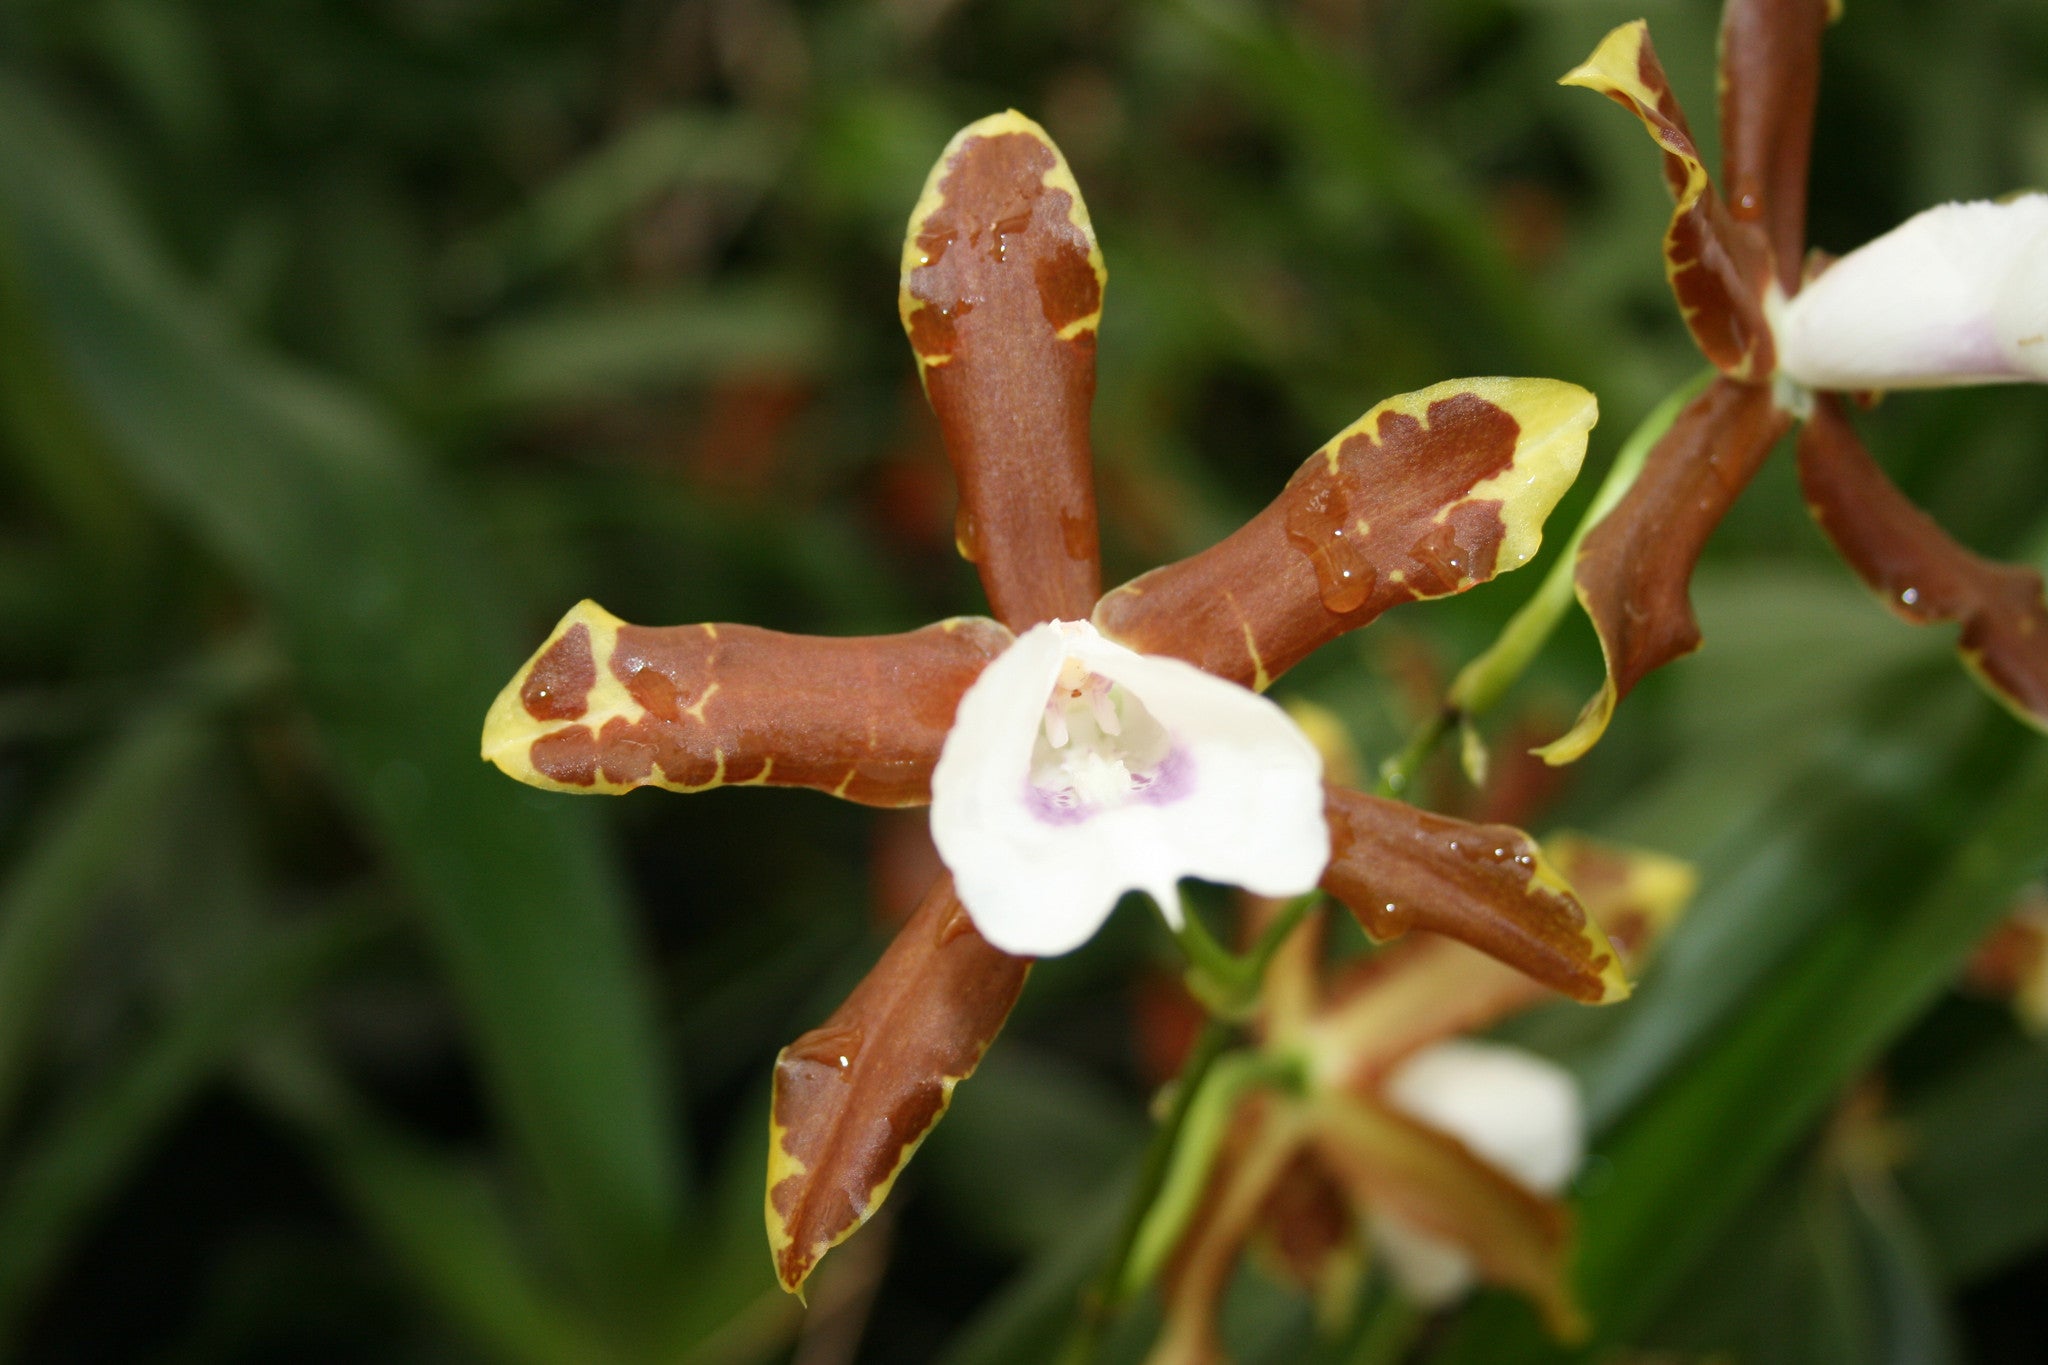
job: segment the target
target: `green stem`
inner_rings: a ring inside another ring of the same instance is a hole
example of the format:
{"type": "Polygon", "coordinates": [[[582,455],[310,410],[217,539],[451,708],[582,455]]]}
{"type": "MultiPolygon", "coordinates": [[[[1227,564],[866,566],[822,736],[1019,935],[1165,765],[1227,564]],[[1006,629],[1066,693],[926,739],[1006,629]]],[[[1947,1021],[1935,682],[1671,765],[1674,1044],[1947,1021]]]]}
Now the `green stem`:
{"type": "Polygon", "coordinates": [[[1255,1004],[1266,967],[1282,942],[1321,898],[1321,891],[1313,891],[1286,902],[1267,924],[1251,950],[1241,957],[1224,949],[1192,911],[1184,913],[1183,924],[1172,932],[1189,962],[1187,981],[1190,990],[1213,1016],[1231,1020],[1243,1020],[1255,1004]]]}
{"type": "Polygon", "coordinates": [[[1396,1290],[1379,1297],[1375,1308],[1359,1335],[1348,1365],[1399,1365],[1416,1342],[1426,1319],[1413,1303],[1396,1290]]]}
{"type": "Polygon", "coordinates": [[[1133,1195],[1111,1253],[1095,1285],[1084,1294],[1074,1332],[1061,1356],[1061,1365],[1088,1365],[1095,1357],[1102,1336],[1120,1302],[1126,1268],[1148,1214],[1173,1162],[1175,1147],[1206,1076],[1234,1039],[1237,1028],[1226,1020],[1211,1017],[1192,1050],[1173,1088],[1171,1104],[1144,1156],[1133,1195]]]}
{"type": "Polygon", "coordinates": [[[1215,1062],[1189,1104],[1157,1190],[1136,1232],[1116,1289],[1116,1302],[1126,1301],[1145,1287],[1165,1262],[1197,1210],[1215,1160],[1241,1100],[1249,1091],[1262,1086],[1300,1087],[1302,1069],[1297,1061],[1252,1051],[1229,1053],[1215,1062]]]}
{"type": "Polygon", "coordinates": [[[1378,791],[1385,796],[1401,796],[1438,741],[1451,730],[1489,712],[1533,662],[1575,600],[1574,570],[1579,550],[1587,535],[1620,501],[1638,477],[1650,453],[1686,407],[1710,384],[1716,372],[1708,369],[1680,385],[1647,414],[1623,444],[1598,491],[1534,594],[1504,626],[1492,644],[1460,671],[1446,695],[1444,705],[1423,722],[1402,752],[1383,764],[1378,791]]]}
{"type": "Polygon", "coordinates": [[[1256,1000],[1262,979],[1275,953],[1323,897],[1318,889],[1285,902],[1267,923],[1249,952],[1239,957],[1222,948],[1195,914],[1188,912],[1174,936],[1189,959],[1188,986],[1212,1013],[1172,1088],[1170,1106],[1145,1154],[1116,1242],[1095,1284],[1084,1294],[1074,1331],[1060,1357],[1061,1365],[1088,1365],[1115,1310],[1148,1280],[1185,1221],[1184,1212],[1190,1212],[1223,1127],[1245,1083],[1279,1076],[1275,1061],[1261,1057],[1233,1058],[1225,1073],[1227,1095],[1206,1081],[1238,1034],[1237,1024],[1256,1000]],[[1180,1151],[1198,1101],[1206,1107],[1189,1153],[1180,1151]],[[1161,1210],[1170,1176],[1174,1177],[1170,1208],[1161,1210]],[[1143,1261],[1143,1273],[1133,1272],[1134,1257],[1143,1261]],[[1145,1253],[1137,1257],[1142,1234],[1146,1240],[1145,1253]]]}

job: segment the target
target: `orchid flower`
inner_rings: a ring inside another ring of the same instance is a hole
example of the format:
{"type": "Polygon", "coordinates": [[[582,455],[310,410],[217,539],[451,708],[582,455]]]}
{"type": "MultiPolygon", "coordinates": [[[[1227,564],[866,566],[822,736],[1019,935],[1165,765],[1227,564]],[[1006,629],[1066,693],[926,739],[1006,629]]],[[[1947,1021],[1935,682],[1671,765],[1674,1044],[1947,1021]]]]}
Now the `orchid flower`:
{"type": "Polygon", "coordinates": [[[1529,560],[1543,522],[1578,469],[1597,406],[1585,390],[1556,381],[1494,378],[1450,382],[1381,403],[1311,456],[1270,506],[1218,545],[1101,595],[1088,417],[1106,271],[1079,189],[1058,149],[1038,125],[1011,111],[964,128],[941,155],[911,216],[902,261],[900,312],[959,485],[958,548],[976,566],[996,619],[963,617],[880,638],[818,639],[723,623],[657,628],[629,625],[590,601],[571,610],[491,706],[483,754],[516,779],[556,791],[618,793],[649,784],[690,793],[721,785],[805,786],[878,807],[932,804],[932,833],[947,870],[847,1002],[776,1062],[766,1214],[778,1276],[794,1293],[822,1254],[867,1219],[1009,1015],[1033,958],[1084,942],[1128,889],[1148,891],[1174,920],[1180,877],[1210,877],[1278,896],[1325,886],[1382,916],[1379,932],[1443,919],[1427,898],[1453,883],[1483,888],[1443,923],[1586,1000],[1614,999],[1627,990],[1613,952],[1567,890],[1493,836],[1324,784],[1315,748],[1260,691],[1315,648],[1400,603],[1458,593],[1529,560]]]}
{"type": "MultiPolygon", "coordinates": [[[[1315,1298],[1327,1319],[1349,1312],[1370,1249],[1408,1298],[1426,1308],[1444,1306],[1482,1279],[1530,1296],[1555,1334],[1572,1338],[1583,1327],[1569,1281],[1570,1215],[1558,1196],[1576,1172],[1584,1151],[1584,1122],[1575,1080],[1558,1065],[1525,1050],[1461,1037],[1541,1002],[1550,993],[1527,976],[1456,941],[1425,932],[1325,973],[1319,919],[1310,919],[1290,938],[1272,964],[1258,1027],[1265,1053],[1296,1062],[1299,1088],[1253,1090],[1242,1102],[1203,1199],[1161,1283],[1166,1322],[1150,1358],[1154,1365],[1211,1365],[1225,1359],[1216,1316],[1244,1250],[1258,1244],[1284,1277],[1315,1298]]],[[[1545,843],[1543,854],[1581,888],[1586,908],[1637,967],[1690,899],[1695,879],[1689,866],[1661,855],[1563,836],[1545,843]]]]}
{"type": "Polygon", "coordinates": [[[1619,505],[1586,538],[1576,565],[1576,591],[1599,633],[1608,676],[1571,731],[1541,751],[1551,763],[1571,762],[1600,738],[1618,701],[1652,670],[1699,647],[1701,636],[1688,599],[1688,579],[1709,535],[1794,420],[1804,420],[1796,451],[1803,496],[1820,527],[1879,600],[1912,623],[1958,622],[1962,660],[1995,696],[2027,724],[2048,729],[2048,608],[2035,570],[1984,560],[1955,542],[1893,486],[1854,433],[1838,393],[1945,385],[2048,380],[2048,195],[1936,207],[1826,267],[1805,249],[1805,196],[1821,41],[1834,0],[1727,0],[1721,33],[1720,116],[1724,157],[1722,187],[1714,186],[1641,20],[1616,28],[1563,83],[1599,90],[1637,115],[1662,152],[1665,180],[1677,203],[1663,242],[1666,272],[1689,330],[1720,376],[1678,416],[1619,505]]]}

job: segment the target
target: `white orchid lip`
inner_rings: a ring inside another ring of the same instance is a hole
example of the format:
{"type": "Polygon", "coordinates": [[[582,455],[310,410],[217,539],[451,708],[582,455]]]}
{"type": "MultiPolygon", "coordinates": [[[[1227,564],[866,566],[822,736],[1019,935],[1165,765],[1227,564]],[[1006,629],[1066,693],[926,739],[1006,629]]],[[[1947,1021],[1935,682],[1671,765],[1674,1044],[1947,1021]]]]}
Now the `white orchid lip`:
{"type": "Polygon", "coordinates": [[[1841,258],[1787,302],[1773,324],[1781,372],[1808,388],[1828,390],[1887,389],[2048,380],[2048,194],[2030,193],[2001,202],[1948,203],[1922,212],[1890,232],[1841,258]]]}
{"type": "Polygon", "coordinates": [[[964,905],[984,938],[1008,952],[1043,957],[1070,951],[1091,937],[1126,891],[1147,891],[1174,925],[1180,922],[1178,881],[1189,876],[1236,885],[1267,896],[1299,895],[1317,884],[1330,854],[1318,752],[1283,711],[1267,699],[1179,660],[1138,654],[1103,637],[1087,622],[1051,622],[1030,629],[985,669],[963,697],[933,776],[932,833],[964,905]]]}
{"type": "MultiPolygon", "coordinates": [[[[1397,1067],[1387,1079],[1385,1096],[1395,1109],[1454,1136],[1472,1152],[1538,1195],[1556,1195],[1571,1180],[1583,1162],[1585,1121],[1578,1083],[1571,1073],[1540,1055],[1502,1044],[1453,1037],[1421,1050],[1397,1067]]],[[[1429,1308],[1445,1305],[1468,1290],[1476,1279],[1473,1261],[1461,1246],[1396,1216],[1376,1209],[1371,1216],[1372,1239],[1406,1293],[1429,1308]]]]}

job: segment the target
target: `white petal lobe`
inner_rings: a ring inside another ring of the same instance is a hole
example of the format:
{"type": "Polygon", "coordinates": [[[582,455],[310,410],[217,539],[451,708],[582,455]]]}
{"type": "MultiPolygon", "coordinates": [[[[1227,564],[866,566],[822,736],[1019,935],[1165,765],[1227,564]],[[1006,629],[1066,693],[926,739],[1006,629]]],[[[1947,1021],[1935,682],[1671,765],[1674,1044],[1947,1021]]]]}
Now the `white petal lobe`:
{"type": "MultiPolygon", "coordinates": [[[[1499,1044],[1453,1039],[1419,1051],[1388,1077],[1386,1095],[1396,1109],[1458,1138],[1469,1150],[1523,1185],[1542,1194],[1557,1194],[1572,1177],[1583,1160],[1584,1118],[1577,1082],[1568,1071],[1533,1053],[1499,1044]]],[[[1372,1239],[1406,1293],[1424,1306],[1442,1306],[1463,1293],[1475,1279],[1472,1263],[1462,1248],[1396,1217],[1375,1212],[1371,1224],[1372,1239]]]]}
{"type": "Polygon", "coordinates": [[[1930,209],[1838,261],[1783,306],[1775,328],[1782,371],[1808,388],[1838,390],[1884,389],[2048,380],[2048,194],[2034,193],[2001,202],[1952,203],[1930,209]]]}
{"type": "Polygon", "coordinates": [[[963,698],[933,777],[932,833],[976,928],[997,947],[1017,954],[1048,956],[1070,951],[1091,937],[1127,890],[1150,893],[1172,924],[1180,921],[1178,881],[1190,875],[1276,897],[1306,892],[1320,879],[1329,853],[1318,753],[1282,710],[1257,694],[1175,660],[1144,656],[1103,639],[1089,624],[1052,622],[1031,629],[988,667],[963,698]]]}

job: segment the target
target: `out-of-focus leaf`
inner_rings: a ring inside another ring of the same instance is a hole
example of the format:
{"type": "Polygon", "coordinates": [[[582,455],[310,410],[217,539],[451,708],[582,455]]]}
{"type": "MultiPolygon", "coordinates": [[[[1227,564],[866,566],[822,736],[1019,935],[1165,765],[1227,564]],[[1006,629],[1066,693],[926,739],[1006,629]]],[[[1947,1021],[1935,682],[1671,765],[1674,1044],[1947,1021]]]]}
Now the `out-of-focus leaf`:
{"type": "Polygon", "coordinates": [[[1887,1365],[1957,1365],[1963,1358],[1946,1310],[1940,1274],[1924,1235],[1887,1174],[1874,1172],[1850,1177],[1846,1194],[1863,1269],[1867,1320],[1872,1324],[1877,1349],[1863,1358],[1887,1365]]]}
{"type": "MultiPolygon", "coordinates": [[[[1033,1365],[1053,1359],[1069,1329],[1084,1287],[1099,1270],[1121,1222],[1129,1182],[1121,1180],[1104,1190],[1087,1218],[1023,1268],[1002,1291],[957,1333],[940,1359],[940,1365],[1033,1365]]],[[[1143,1315],[1129,1315],[1126,1327],[1143,1315]]]]}
{"type": "Polygon", "coordinates": [[[173,705],[142,717],[80,772],[69,795],[46,818],[0,889],[0,1031],[0,1132],[21,1088],[47,1004],[102,899],[107,883],[123,875],[122,851],[133,844],[138,830],[168,801],[181,776],[204,749],[204,733],[190,710],[173,705]]]}
{"type": "Polygon", "coordinates": [[[99,1204],[110,1195],[185,1101],[269,1020],[324,979],[383,927],[374,921],[349,915],[275,930],[176,1008],[139,1051],[62,1105],[15,1164],[0,1196],[0,1342],[20,1343],[15,1325],[99,1204]]]}
{"type": "Polygon", "coordinates": [[[1281,29],[1238,0],[1181,0],[1176,8],[1191,22],[1190,27],[1227,56],[1226,69],[1271,106],[1278,121],[1355,182],[1390,200],[1419,230],[1434,252],[1454,271],[1470,300],[1486,310],[1491,328],[1506,351],[1505,368],[1526,372],[1588,374],[1583,345],[1558,315],[1545,310],[1505,250],[1477,193],[1464,181],[1457,164],[1439,153],[1428,138],[1413,136],[1378,97],[1371,77],[1346,66],[1335,51],[1304,34],[1281,29]]]}
{"type": "Polygon", "coordinates": [[[334,1178],[365,1224],[411,1272],[414,1283],[473,1339],[492,1348],[496,1359],[542,1365],[571,1361],[599,1363],[615,1359],[604,1335],[579,1318],[537,1276],[484,1170],[438,1157],[374,1120],[303,1050],[289,1045],[265,1050],[249,1069],[259,1093],[308,1133],[334,1178]]]}
{"type": "Polygon", "coordinates": [[[1568,1059],[1585,1083],[1590,1119],[1597,1128],[1618,1117],[1685,1056],[1703,1045],[1821,918],[1838,908],[1847,882],[1834,862],[1841,848],[1859,846],[1869,831],[1913,817],[1915,794],[1932,784],[1981,712],[1964,689],[1919,686],[1920,675],[1939,672],[1941,643],[1870,612],[1847,578],[1830,588],[1801,574],[1752,574],[1710,579],[1699,594],[1703,620],[1728,643],[1674,669],[1688,723],[1682,761],[1639,790],[1617,825],[1631,840],[1696,858],[1702,887],[1697,904],[1673,933],[1624,1018],[1585,1013],[1532,1021],[1537,1027],[1580,1036],[1568,1059]],[[1786,700],[1769,680],[1786,676],[1800,653],[1817,657],[1802,705],[1786,700]],[[1826,707],[1826,721],[1811,722],[1814,707],[1826,707]],[[1744,734],[1739,746],[1715,738],[1744,734]]]}
{"type": "Polygon", "coordinates": [[[760,116],[747,112],[674,109],[633,122],[565,170],[505,220],[455,248],[446,268],[464,287],[499,289],[532,273],[562,265],[624,226],[631,215],[661,194],[708,182],[752,196],[765,189],[782,169],[783,142],[760,116]]]}
{"type": "Polygon", "coordinates": [[[668,1241],[676,1220],[678,1137],[668,1115],[643,979],[632,966],[615,877],[585,811],[535,804],[476,762],[473,739],[484,705],[514,661],[505,618],[459,502],[428,475],[372,411],[219,331],[204,306],[170,278],[65,123],[16,83],[0,87],[0,274],[28,293],[39,329],[4,337],[7,346],[49,345],[89,420],[152,498],[185,522],[268,603],[342,782],[424,907],[509,1122],[549,1197],[550,1210],[590,1285],[630,1294],[634,1272],[668,1241]]]}
{"type": "Polygon", "coordinates": [[[1900,1179],[1906,1196],[1925,1231],[1930,1253],[1945,1280],[1956,1285],[1993,1270],[2017,1254],[2048,1240],[2048,1093],[2048,1048],[2015,1035],[1987,1048],[1908,1101],[1900,1116],[1911,1147],[1900,1179]]]}
{"type": "Polygon", "coordinates": [[[479,339],[446,400],[464,414],[496,417],[540,407],[608,398],[750,370],[802,374],[817,368],[833,336],[829,316],[814,294],[774,284],[727,286],[714,291],[681,289],[661,295],[579,305],[500,324],[479,339]]]}

